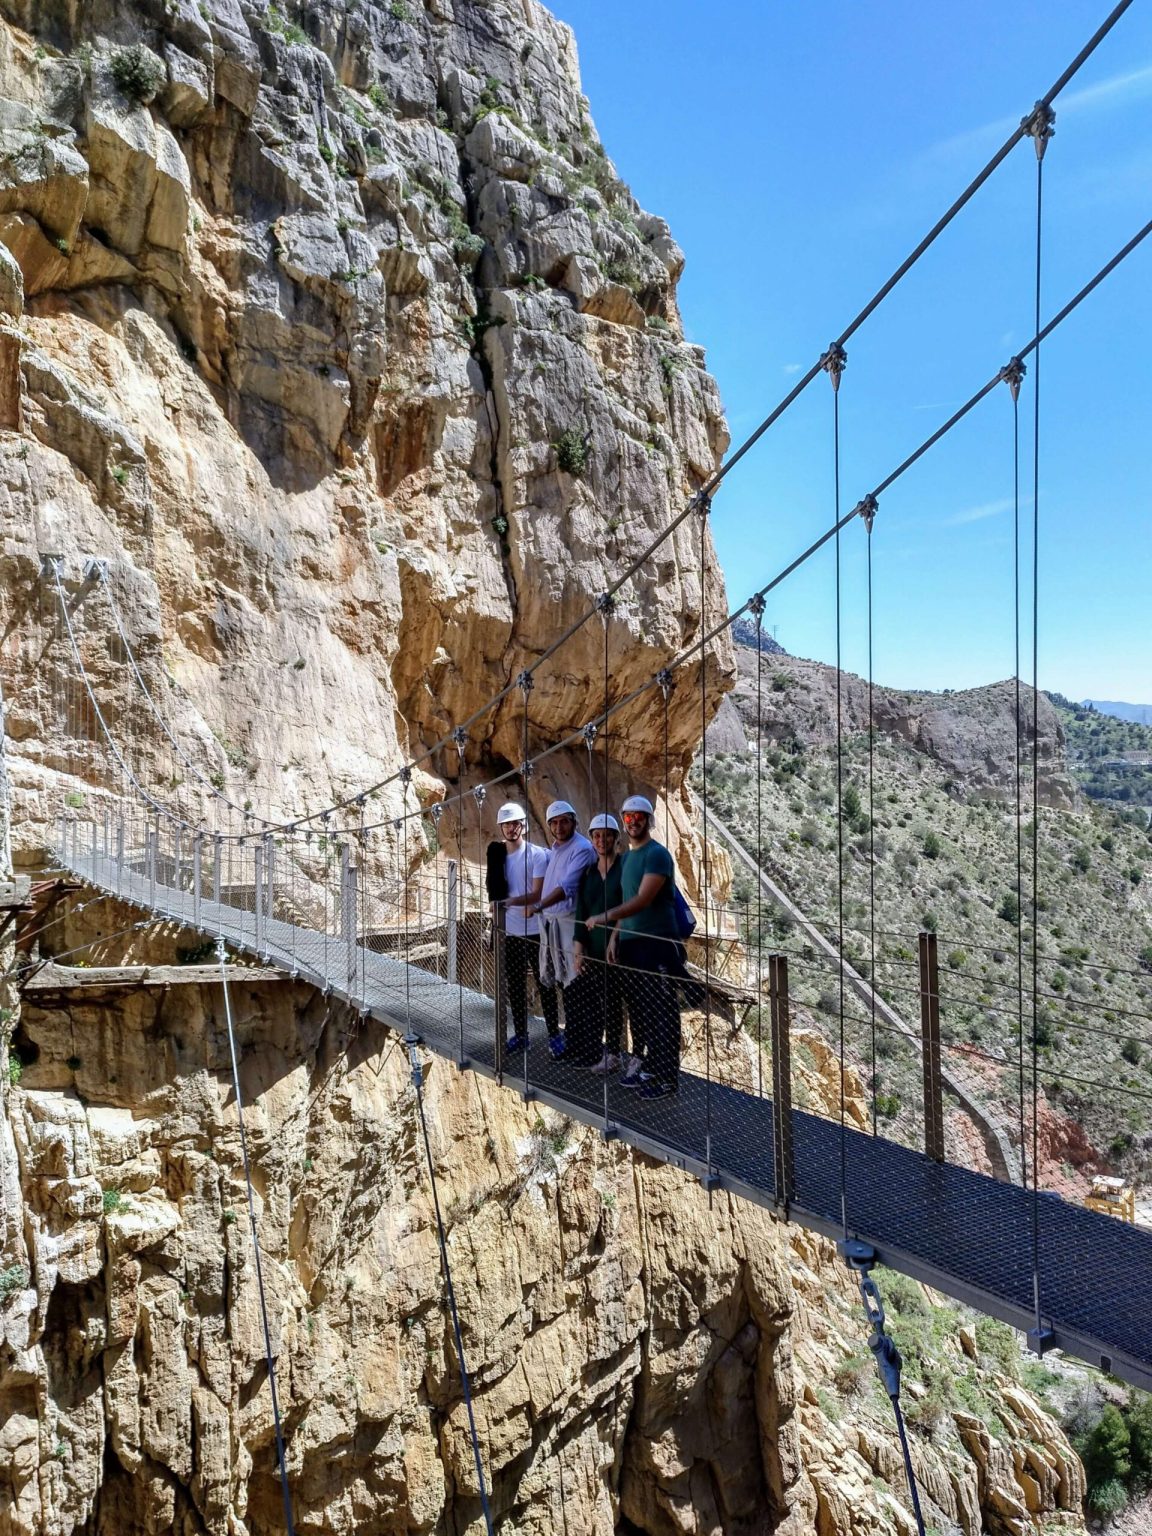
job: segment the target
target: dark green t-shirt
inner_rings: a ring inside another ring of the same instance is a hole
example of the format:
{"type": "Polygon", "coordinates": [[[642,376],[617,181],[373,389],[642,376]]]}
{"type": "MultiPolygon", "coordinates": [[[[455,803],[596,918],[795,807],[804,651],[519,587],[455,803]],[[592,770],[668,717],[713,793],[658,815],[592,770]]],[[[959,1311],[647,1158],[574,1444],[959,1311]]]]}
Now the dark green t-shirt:
{"type": "Polygon", "coordinates": [[[673,919],[674,867],[671,854],[665,846],[654,840],[650,840],[638,849],[631,849],[623,856],[621,879],[623,903],[628,903],[638,894],[644,876],[648,874],[664,877],[664,883],[653,903],[645,909],[619,922],[622,937],[631,934],[670,938],[676,938],[673,919]]]}
{"type": "Polygon", "coordinates": [[[575,909],[576,918],[575,939],[581,943],[589,956],[596,960],[604,961],[611,928],[601,925],[590,930],[586,926],[586,918],[601,914],[622,904],[621,868],[623,859],[617,857],[605,878],[601,876],[598,863],[591,865],[582,876],[575,909]]]}

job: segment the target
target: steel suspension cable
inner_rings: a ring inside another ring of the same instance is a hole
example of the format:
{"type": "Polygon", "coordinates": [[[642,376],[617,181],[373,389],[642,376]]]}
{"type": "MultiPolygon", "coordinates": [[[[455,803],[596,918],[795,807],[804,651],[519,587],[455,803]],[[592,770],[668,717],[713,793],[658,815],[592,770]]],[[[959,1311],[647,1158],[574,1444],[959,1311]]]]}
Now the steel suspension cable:
{"type": "MultiPolygon", "coordinates": [[[[763,807],[762,800],[763,778],[762,709],[763,653],[762,649],[764,601],[761,597],[752,609],[756,620],[756,760],[757,766],[756,789],[756,861],[758,868],[763,868],[763,807]]],[[[759,878],[755,881],[757,905],[757,1086],[759,1096],[763,1097],[762,1000],[763,950],[763,880],[759,878]]]]}
{"type": "Polygon", "coordinates": [[[825,364],[833,389],[833,466],[835,525],[835,665],[837,840],[837,933],[839,1009],[838,1036],[839,1075],[839,1169],[841,1215],[845,1241],[848,1235],[847,1194],[846,1057],[845,1024],[846,982],[844,968],[845,918],[844,889],[844,837],[842,615],[840,430],[839,387],[847,356],[842,346],[835,344],[826,353],[825,364]]]}
{"type": "MultiPolygon", "coordinates": [[[[706,738],[708,721],[706,648],[702,645],[700,653],[701,747],[701,840],[702,844],[701,875],[703,918],[703,944],[705,1003],[705,1055],[706,1077],[705,1120],[706,1170],[710,1182],[712,1174],[711,992],[710,977],[710,898],[711,894],[708,827],[707,742],[706,738]]],[[[700,627],[703,632],[706,621],[706,540],[710,502],[703,500],[700,509],[700,627]]]]}
{"type": "Polygon", "coordinates": [[[870,1048],[870,1087],[872,1134],[878,1135],[877,1027],[876,880],[875,819],[875,752],[874,689],[873,540],[874,512],[864,513],[866,532],[867,627],[868,795],[869,843],[869,985],[871,1029],[870,1048]]]}
{"type": "Polygon", "coordinates": [[[1022,696],[1020,629],[1020,606],[1021,575],[1020,552],[1020,446],[1019,398],[1024,366],[1021,361],[1006,379],[1011,391],[1013,414],[1013,517],[1014,539],[1013,579],[1014,597],[1014,718],[1015,754],[1014,779],[1015,804],[1016,932],[1018,1097],[1018,1111],[1022,1183],[1027,1189],[1029,1156],[1025,1109],[1025,1010],[1024,1006],[1023,889],[1022,696]]]}
{"type": "MultiPolygon", "coordinates": [[[[1082,68],[1133,2],[1121,0],[1040,100],[920,241],[852,319],[832,345],[843,347],[937,240],[1024,137],[1036,112],[1048,106],[1082,68]]],[[[646,565],[658,548],[695,512],[699,498],[710,498],[726,477],[823,370],[824,357],[815,361],[750,435],[705,482],[696,495],[608,587],[605,595],[612,597],[646,565]]],[[[527,669],[531,675],[596,615],[597,606],[593,605],[551,642],[527,669]]],[[[511,681],[470,715],[455,731],[467,730],[512,693],[515,683],[511,681]]],[[[454,730],[411,761],[411,767],[430,760],[454,740],[454,730]]],[[[333,812],[354,803],[358,795],[349,795],[327,807],[333,812]]],[[[394,774],[356,794],[373,793],[394,780],[394,774]]],[[[298,821],[314,819],[315,813],[298,821]]]]}
{"type": "MultiPolygon", "coordinates": [[[[1005,369],[1000,370],[871,492],[753,595],[711,630],[676,655],[661,672],[683,665],[749,610],[757,597],[765,597],[839,534],[852,519],[874,505],[880,493],[894,483],[1005,379],[1005,369]]],[[[1022,361],[1081,305],[1100,284],[1152,234],[1151,219],[1029,340],[1012,361],[1022,361]]],[[[97,717],[112,750],[133,787],[156,810],[184,826],[191,825],[145,791],[128,768],[116,747],[103,717],[97,709],[97,717]]],[[[659,672],[609,706],[609,717],[629,706],[659,682],[659,672]]],[[[544,750],[535,761],[540,761],[582,739],[583,727],[544,750]]],[[[331,809],[292,821],[267,825],[270,831],[294,831],[316,815],[331,816],[331,809]]],[[[486,782],[489,788],[519,775],[514,767],[486,782]]],[[[445,807],[464,798],[465,790],[442,801],[445,807]]],[[[374,788],[381,788],[399,778],[400,771],[374,788]]],[[[389,823],[384,820],[370,825],[370,830],[389,823]]],[[[355,796],[340,804],[356,804],[355,796]]],[[[236,841],[235,835],[227,834],[227,841],[236,841]]],[[[404,812],[405,818],[422,812],[404,812]]],[[[77,655],[77,664],[82,670],[82,662],[77,655]]]]}
{"type": "MultiPolygon", "coordinates": [[[[1042,1351],[1043,1339],[1040,1249],[1039,1120],[1039,1042],[1038,1038],[1039,950],[1039,695],[1038,672],[1039,629],[1039,547],[1040,373],[1041,351],[1037,344],[1033,369],[1032,513],[1032,764],[1031,888],[1032,1080],[1032,1249],[1036,1342],[1042,1351]]],[[[1045,149],[1053,131],[1053,115],[1048,108],[1043,115],[1037,114],[1032,130],[1036,149],[1035,265],[1034,314],[1036,334],[1040,332],[1043,225],[1043,172],[1045,149]]]]}
{"type": "Polygon", "coordinates": [[[276,1380],[276,1372],[261,1261],[260,1245],[243,1108],[243,1103],[226,962],[225,942],[222,934],[217,937],[217,957],[220,967],[228,1039],[245,1179],[249,1220],[271,1398],[275,1443],[286,1525],[287,1536],[294,1536],[295,1531],[291,1498],[288,1484],[285,1452],[276,1380]]]}

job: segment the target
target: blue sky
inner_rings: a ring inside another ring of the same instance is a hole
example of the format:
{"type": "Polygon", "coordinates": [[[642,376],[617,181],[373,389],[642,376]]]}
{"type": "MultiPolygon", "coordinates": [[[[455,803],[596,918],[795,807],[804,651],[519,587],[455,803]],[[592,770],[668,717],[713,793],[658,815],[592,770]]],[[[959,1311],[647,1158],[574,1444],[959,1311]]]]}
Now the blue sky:
{"type": "MultiPolygon", "coordinates": [[[[586,95],[608,152],[645,207],[666,216],[689,259],[680,294],[688,337],[707,346],[736,442],[750,431],[900,262],[1091,35],[1110,8],[1106,1],[973,0],[949,8],[905,0],[701,4],[694,0],[554,0],[553,9],[576,30],[586,95]]],[[[1046,344],[1041,361],[1040,684],[1072,695],[1152,701],[1152,336],[1152,237],[1046,344]]],[[[842,499],[848,510],[1032,336],[1035,154],[1025,142],[851,342],[841,393],[842,499]]],[[[875,677],[888,685],[941,688],[980,685],[1013,672],[1011,397],[1001,388],[882,499],[873,540],[875,677]]],[[[1060,99],[1044,170],[1045,228],[1042,316],[1051,316],[1152,214],[1152,5],[1137,1],[1060,99]]],[[[714,503],[714,529],[733,607],[832,523],[831,386],[819,378],[728,480],[714,503]]],[[[828,550],[779,588],[766,617],[790,652],[834,658],[833,554],[828,550]]],[[[854,523],[843,537],[845,665],[865,670],[864,529],[854,523]]],[[[1032,376],[1020,401],[1026,464],[1031,465],[1032,376]]]]}

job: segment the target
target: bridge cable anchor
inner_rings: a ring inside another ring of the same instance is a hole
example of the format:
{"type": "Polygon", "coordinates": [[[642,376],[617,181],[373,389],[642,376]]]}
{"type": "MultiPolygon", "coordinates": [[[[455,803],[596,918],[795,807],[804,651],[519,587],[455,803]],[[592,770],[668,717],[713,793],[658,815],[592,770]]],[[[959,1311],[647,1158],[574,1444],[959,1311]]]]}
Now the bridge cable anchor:
{"type": "Polygon", "coordinates": [[[1048,144],[1054,135],[1055,112],[1052,107],[1043,101],[1038,101],[1030,113],[1021,119],[1021,128],[1025,134],[1033,139],[1037,160],[1042,161],[1048,144]]]}
{"type": "Polygon", "coordinates": [[[839,342],[832,342],[820,359],[820,366],[829,376],[834,392],[838,393],[841,377],[847,366],[847,356],[845,348],[839,342]]]}
{"type": "Polygon", "coordinates": [[[878,508],[878,499],[874,493],[868,493],[861,499],[853,510],[854,514],[860,516],[865,525],[868,534],[871,535],[878,508]]]}
{"type": "Polygon", "coordinates": [[[534,680],[530,669],[525,668],[519,673],[516,679],[516,686],[527,696],[532,690],[534,686],[534,680]]]}
{"type": "Polygon", "coordinates": [[[675,687],[675,678],[671,668],[666,666],[659,670],[656,676],[656,680],[666,702],[675,687]]]}
{"type": "Polygon", "coordinates": [[[1027,371],[1025,364],[1019,356],[1015,356],[1001,369],[999,379],[1008,385],[1014,403],[1018,400],[1022,383],[1027,371]]]}

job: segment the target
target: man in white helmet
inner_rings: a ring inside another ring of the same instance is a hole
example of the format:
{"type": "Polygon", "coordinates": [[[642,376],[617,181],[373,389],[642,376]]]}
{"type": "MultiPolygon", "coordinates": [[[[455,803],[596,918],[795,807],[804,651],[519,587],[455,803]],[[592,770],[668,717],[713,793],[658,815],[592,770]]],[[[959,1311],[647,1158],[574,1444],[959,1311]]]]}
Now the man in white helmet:
{"type": "MultiPolygon", "coordinates": [[[[541,915],[540,952],[541,975],[544,985],[566,987],[575,979],[574,954],[575,903],[584,871],[596,861],[596,852],[589,840],[577,831],[577,817],[574,807],[565,800],[556,800],[549,805],[546,815],[549,831],[553,839],[539,901],[529,912],[535,911],[541,915]]],[[[565,1043],[563,1035],[554,1034],[549,1041],[555,1056],[564,1055],[565,1043]]]]}
{"type": "Polygon", "coordinates": [[[586,926],[616,925],[618,929],[617,960],[622,969],[634,1053],[620,1081],[621,1086],[637,1087],[644,1098],[658,1098],[677,1092],[681,1038],[679,1003],[672,977],[680,971],[680,942],[675,923],[675,886],[673,861],[669,850],[650,836],[655,809],[646,797],[637,795],[626,798],[621,812],[630,845],[621,870],[622,903],[588,919],[586,926]]]}
{"type": "Polygon", "coordinates": [[[502,806],[496,817],[504,848],[505,891],[501,894],[489,887],[489,895],[499,895],[505,907],[504,957],[506,986],[512,1029],[505,1048],[508,1053],[526,1049],[528,1042],[527,979],[530,970],[535,978],[549,1035],[556,1034],[559,1026],[559,1010],[556,989],[540,985],[540,964],[539,919],[530,911],[540,899],[548,856],[544,849],[532,845],[526,836],[526,813],[518,803],[510,802],[502,806]]]}

